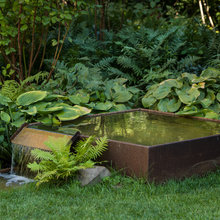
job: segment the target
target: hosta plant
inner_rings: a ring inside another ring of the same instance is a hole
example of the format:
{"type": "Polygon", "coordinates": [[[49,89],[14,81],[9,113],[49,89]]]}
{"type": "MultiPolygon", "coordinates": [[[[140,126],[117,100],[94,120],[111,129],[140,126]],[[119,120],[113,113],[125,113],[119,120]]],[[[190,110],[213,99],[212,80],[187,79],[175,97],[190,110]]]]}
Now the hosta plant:
{"type": "Polygon", "coordinates": [[[71,144],[66,136],[59,138],[49,137],[47,142],[44,144],[51,150],[50,152],[44,151],[37,149],[32,150],[31,153],[36,160],[35,162],[27,164],[31,171],[38,172],[35,178],[37,182],[37,187],[41,184],[46,182],[55,183],[60,183],[67,180],[71,177],[75,176],[80,169],[92,168],[96,164],[93,160],[97,159],[107,148],[107,138],[105,137],[98,139],[92,136],[84,140],[79,141],[74,149],[74,152],[70,152],[71,144]]]}
{"type": "Polygon", "coordinates": [[[145,108],[149,108],[165,112],[172,112],[176,113],[180,115],[191,115],[215,119],[220,119],[220,70],[212,68],[208,68],[202,72],[202,73],[199,77],[193,74],[184,73],[176,79],[169,79],[161,82],[150,87],[148,91],[142,99],[142,103],[145,108]]]}

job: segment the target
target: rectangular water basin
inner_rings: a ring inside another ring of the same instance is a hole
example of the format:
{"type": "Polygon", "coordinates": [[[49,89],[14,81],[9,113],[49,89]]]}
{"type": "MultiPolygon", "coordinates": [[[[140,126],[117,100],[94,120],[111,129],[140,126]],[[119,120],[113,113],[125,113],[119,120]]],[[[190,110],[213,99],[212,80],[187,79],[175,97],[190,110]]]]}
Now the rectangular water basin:
{"type": "MultiPolygon", "coordinates": [[[[31,125],[25,128],[25,132],[29,134],[28,140],[34,141],[36,146],[39,142],[40,149],[44,143],[39,139],[43,137],[32,137],[32,133],[35,134],[44,131],[44,140],[48,134],[56,134],[67,133],[71,136],[71,130],[76,128],[80,130],[82,134],[81,138],[91,135],[95,135],[99,137],[106,136],[109,138],[108,150],[103,156],[102,160],[108,160],[115,169],[121,169],[124,173],[128,175],[146,178],[151,181],[162,181],[171,178],[180,178],[197,174],[202,174],[208,171],[213,170],[220,164],[220,120],[211,120],[199,118],[191,118],[179,117],[173,114],[141,109],[138,109],[130,111],[92,115],[83,117],[66,124],[61,128],[49,128],[42,125],[31,125]]],[[[16,134],[12,141],[16,144],[16,134]]],[[[27,142],[26,146],[31,146],[27,142]]]]}

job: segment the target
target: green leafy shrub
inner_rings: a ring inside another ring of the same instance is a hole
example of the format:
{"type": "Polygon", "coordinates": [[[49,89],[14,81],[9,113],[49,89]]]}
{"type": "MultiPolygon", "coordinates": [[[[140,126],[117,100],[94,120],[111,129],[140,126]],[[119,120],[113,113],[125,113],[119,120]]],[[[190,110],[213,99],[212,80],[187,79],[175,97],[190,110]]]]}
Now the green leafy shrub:
{"type": "Polygon", "coordinates": [[[205,117],[207,118],[220,119],[220,71],[216,69],[212,68],[208,68],[202,72],[202,73],[199,77],[193,74],[184,73],[176,79],[169,79],[161,82],[161,83],[151,86],[146,94],[142,99],[142,103],[145,108],[149,108],[154,109],[165,112],[174,112],[180,115],[191,115],[205,117]]]}
{"type": "Polygon", "coordinates": [[[37,121],[49,126],[56,126],[60,125],[62,121],[67,121],[75,119],[83,115],[90,113],[91,111],[90,109],[77,105],[73,105],[68,99],[68,97],[50,93],[45,91],[41,91],[31,91],[24,93],[20,94],[14,102],[9,97],[4,95],[0,92],[0,157],[1,161],[0,166],[10,166],[11,156],[11,151],[10,136],[23,124],[27,122],[29,123],[37,121]]]}
{"type": "Polygon", "coordinates": [[[97,67],[88,68],[84,64],[78,63],[74,67],[68,68],[63,62],[58,64],[55,73],[55,80],[50,80],[48,84],[43,85],[44,89],[53,93],[64,94],[68,96],[69,101],[73,104],[84,106],[89,108],[93,110],[93,112],[108,111],[125,110],[137,106],[140,90],[133,86],[126,86],[127,79],[123,78],[109,79],[105,79],[102,75],[100,69],[97,67]]]}
{"type": "Polygon", "coordinates": [[[72,143],[68,143],[69,139],[66,136],[62,138],[57,138],[49,137],[47,142],[44,144],[52,151],[48,152],[37,149],[31,151],[31,153],[36,160],[40,160],[40,162],[34,162],[27,165],[32,170],[30,171],[39,172],[35,178],[37,181],[37,186],[43,183],[48,182],[59,183],[66,180],[71,177],[75,176],[80,169],[92,168],[96,164],[93,160],[97,159],[107,148],[107,141],[106,137],[101,138],[97,140],[93,135],[84,140],[79,141],[74,149],[75,153],[70,152],[71,144],[72,143]],[[95,142],[95,145],[92,144],[95,142]]]}
{"type": "Polygon", "coordinates": [[[38,70],[41,69],[45,56],[47,46],[51,43],[54,48],[52,53],[54,58],[50,66],[50,73],[49,77],[51,77],[54,67],[58,60],[73,17],[78,15],[85,4],[85,1],[80,1],[78,4],[74,1],[56,1],[52,0],[48,1],[41,0],[35,1],[24,0],[20,1],[13,1],[1,0],[0,4],[1,8],[0,15],[0,33],[1,37],[0,42],[0,54],[3,58],[6,66],[3,70],[3,74],[0,81],[7,79],[16,78],[21,81],[30,76],[38,70]],[[48,36],[51,36],[53,32],[55,32],[54,37],[48,39],[48,36]]]}

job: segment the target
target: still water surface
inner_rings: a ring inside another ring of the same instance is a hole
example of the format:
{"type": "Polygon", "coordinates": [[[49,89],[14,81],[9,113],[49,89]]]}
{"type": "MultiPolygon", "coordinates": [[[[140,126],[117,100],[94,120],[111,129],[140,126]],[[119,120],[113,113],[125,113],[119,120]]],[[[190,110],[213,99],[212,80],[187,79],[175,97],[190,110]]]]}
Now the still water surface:
{"type": "Polygon", "coordinates": [[[130,112],[121,114],[117,114],[107,115],[95,117],[86,117],[75,120],[71,124],[67,124],[60,128],[47,128],[43,126],[35,126],[35,128],[43,129],[48,130],[52,130],[56,132],[62,132],[71,134],[72,130],[76,128],[80,130],[82,134],[87,135],[95,135],[99,137],[103,136],[107,136],[109,139],[123,141],[138,144],[150,146],[186,140],[220,134],[220,123],[215,122],[198,120],[190,118],[178,117],[174,117],[166,116],[155,114],[139,111],[130,112]]]}

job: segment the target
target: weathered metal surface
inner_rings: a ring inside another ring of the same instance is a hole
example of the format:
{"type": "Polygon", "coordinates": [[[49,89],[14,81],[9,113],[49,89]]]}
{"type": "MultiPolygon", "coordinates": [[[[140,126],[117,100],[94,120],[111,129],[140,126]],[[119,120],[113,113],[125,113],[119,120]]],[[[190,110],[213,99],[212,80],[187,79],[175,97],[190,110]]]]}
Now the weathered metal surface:
{"type": "MultiPolygon", "coordinates": [[[[152,181],[163,181],[172,178],[181,178],[193,175],[194,174],[202,174],[208,171],[216,169],[216,165],[220,165],[220,134],[217,135],[178,142],[153,146],[145,146],[113,140],[109,140],[108,149],[100,160],[108,160],[113,167],[128,175],[147,178],[152,181]]],[[[11,139],[13,143],[19,144],[24,146],[33,147],[39,147],[37,148],[48,150],[44,144],[48,137],[49,136],[53,136],[60,137],[66,135],[58,133],[29,128],[31,125],[24,125],[21,129],[16,132],[11,139]]],[[[104,115],[118,114],[135,111],[140,111],[172,117],[182,117],[171,113],[165,113],[152,110],[140,109],[135,109],[126,111],[107,113],[98,114],[86,116],[87,117],[96,117],[104,115]]],[[[212,121],[220,124],[220,120],[216,120],[194,117],[190,117],[196,120],[212,121]]],[[[71,139],[73,136],[67,135],[71,139]]],[[[86,137],[81,134],[81,138],[86,137]]]]}
{"type": "Polygon", "coordinates": [[[37,148],[45,150],[49,150],[50,149],[46,147],[44,143],[47,141],[49,136],[60,138],[59,137],[67,136],[71,141],[72,136],[59,133],[52,132],[36,129],[29,128],[27,127],[23,127],[17,135],[15,135],[11,141],[14,144],[20,145],[33,148],[37,148]]]}
{"type": "Polygon", "coordinates": [[[181,178],[191,176],[195,174],[199,174],[200,175],[208,171],[215,170],[219,164],[220,166],[220,135],[213,136],[184,141],[173,143],[149,147],[149,180],[160,181],[166,180],[172,178],[181,178]]]}
{"type": "Polygon", "coordinates": [[[126,174],[132,176],[140,177],[144,177],[147,178],[148,174],[148,147],[140,145],[137,145],[129,143],[117,141],[110,140],[108,146],[108,151],[104,153],[103,158],[104,159],[109,161],[116,169],[120,170],[126,174]]]}
{"type": "MultiPolygon", "coordinates": [[[[108,150],[104,152],[103,156],[100,159],[100,161],[107,161],[109,165],[113,166],[115,168],[125,174],[130,176],[143,177],[147,178],[148,174],[148,154],[149,148],[150,147],[141,145],[135,144],[119,141],[112,140],[108,140],[108,150]]],[[[81,135],[81,139],[86,138],[89,136],[81,135]]]]}

